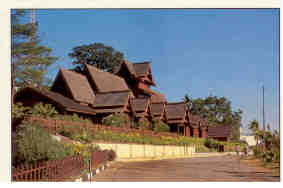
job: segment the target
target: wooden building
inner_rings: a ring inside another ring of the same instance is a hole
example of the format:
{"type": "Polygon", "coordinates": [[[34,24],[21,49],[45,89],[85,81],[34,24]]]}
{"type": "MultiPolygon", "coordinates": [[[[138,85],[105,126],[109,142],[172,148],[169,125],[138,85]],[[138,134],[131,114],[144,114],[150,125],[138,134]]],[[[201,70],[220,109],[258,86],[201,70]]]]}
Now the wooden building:
{"type": "Polygon", "coordinates": [[[188,136],[186,130],[189,125],[188,122],[188,114],[187,116],[188,110],[186,104],[183,102],[178,102],[176,103],[167,103],[166,105],[167,119],[166,123],[170,126],[170,132],[176,132],[180,135],[184,136],[188,136]]]}
{"type": "Polygon", "coordinates": [[[208,138],[212,138],[219,141],[230,141],[232,137],[232,126],[230,125],[215,125],[213,126],[209,126],[208,129],[207,136],[208,138]]]}
{"type": "Polygon", "coordinates": [[[165,103],[152,103],[151,106],[153,119],[157,120],[161,120],[165,122],[167,122],[167,115],[165,105],[166,107],[165,103]]]}
{"type": "Polygon", "coordinates": [[[167,101],[164,95],[158,92],[151,90],[151,92],[152,92],[150,97],[151,99],[151,101],[153,104],[158,103],[166,103],[167,101]]]}
{"type": "Polygon", "coordinates": [[[100,93],[96,94],[94,102],[91,106],[95,111],[96,113],[96,117],[101,120],[105,117],[111,114],[124,114],[128,115],[130,121],[131,117],[135,116],[135,113],[132,108],[131,102],[131,98],[133,97],[130,91],[114,91],[116,92],[100,93]]]}
{"type": "Polygon", "coordinates": [[[125,79],[126,82],[129,88],[132,90],[135,97],[140,98],[146,96],[146,97],[151,96],[152,92],[150,88],[152,86],[156,86],[155,82],[154,82],[150,64],[150,62],[134,63],[132,63],[128,61],[124,61],[120,66],[115,72],[115,74],[125,79]]]}
{"type": "Polygon", "coordinates": [[[69,70],[65,70],[61,68],[60,69],[54,82],[51,88],[51,91],[58,93],[79,103],[83,105],[85,105],[92,104],[94,100],[95,96],[86,76],[79,74],[69,70]]]}
{"type": "Polygon", "coordinates": [[[200,137],[203,138],[207,138],[207,134],[209,125],[210,125],[207,119],[205,118],[201,118],[200,121],[200,137]]]}
{"type": "Polygon", "coordinates": [[[22,102],[23,106],[32,107],[40,102],[44,104],[52,104],[60,114],[69,114],[76,113],[81,114],[85,116],[92,117],[96,114],[95,110],[90,107],[86,105],[83,105],[78,102],[77,102],[58,93],[46,89],[40,88],[27,87],[20,90],[15,94],[14,99],[14,103],[22,102]]]}
{"type": "Polygon", "coordinates": [[[143,120],[147,120],[152,123],[153,117],[152,119],[151,104],[150,98],[132,98],[131,101],[132,108],[135,113],[135,115],[134,117],[136,122],[142,121],[143,120]]]}
{"type": "Polygon", "coordinates": [[[87,75],[86,76],[88,80],[91,87],[95,94],[98,93],[116,92],[121,91],[128,91],[130,90],[127,85],[124,79],[111,73],[107,72],[105,72],[93,66],[88,65],[86,64],[87,75]]]}

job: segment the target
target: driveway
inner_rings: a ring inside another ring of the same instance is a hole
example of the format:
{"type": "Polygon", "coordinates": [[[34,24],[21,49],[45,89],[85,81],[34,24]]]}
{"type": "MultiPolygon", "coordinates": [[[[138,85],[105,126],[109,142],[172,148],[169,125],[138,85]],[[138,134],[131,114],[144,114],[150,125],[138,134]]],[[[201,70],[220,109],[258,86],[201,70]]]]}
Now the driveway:
{"type": "Polygon", "coordinates": [[[134,162],[117,162],[110,167],[95,176],[94,181],[100,181],[109,182],[116,181],[125,182],[142,181],[140,182],[149,181],[166,182],[170,181],[174,182],[179,181],[187,182],[204,181],[241,181],[245,182],[254,181],[280,181],[279,176],[275,176],[269,171],[261,167],[249,166],[246,162],[242,161],[241,162],[234,156],[218,156],[216,157],[205,157],[181,159],[175,159],[134,162]]]}

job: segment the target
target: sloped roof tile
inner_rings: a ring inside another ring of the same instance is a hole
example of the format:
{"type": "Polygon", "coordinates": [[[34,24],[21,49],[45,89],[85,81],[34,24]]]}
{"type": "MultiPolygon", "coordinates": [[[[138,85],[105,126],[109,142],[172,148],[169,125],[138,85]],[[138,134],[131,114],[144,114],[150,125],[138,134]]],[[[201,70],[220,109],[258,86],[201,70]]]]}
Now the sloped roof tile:
{"type": "Polygon", "coordinates": [[[135,98],[131,100],[133,109],[136,112],[142,112],[146,111],[146,106],[147,108],[150,99],[148,98],[135,98]]]}
{"type": "Polygon", "coordinates": [[[94,67],[95,66],[86,65],[87,69],[87,70],[97,89],[99,93],[104,92],[125,91],[129,89],[124,79],[111,73],[105,72],[94,67]]]}
{"type": "Polygon", "coordinates": [[[167,116],[168,120],[173,119],[181,119],[185,117],[186,113],[186,106],[184,102],[180,102],[178,103],[167,103],[166,106],[167,116]]]}
{"type": "Polygon", "coordinates": [[[147,75],[147,74],[150,68],[150,62],[143,62],[141,63],[133,63],[133,66],[135,71],[138,77],[139,76],[147,75]]]}
{"type": "Polygon", "coordinates": [[[228,125],[223,125],[225,126],[219,125],[217,126],[210,126],[208,127],[208,131],[207,133],[208,137],[231,137],[232,133],[232,126],[228,125]]]}
{"type": "Polygon", "coordinates": [[[164,103],[154,103],[150,106],[152,107],[152,111],[153,115],[156,115],[161,116],[164,110],[164,103]]]}
{"type": "Polygon", "coordinates": [[[120,92],[116,92],[100,93],[96,94],[96,96],[94,101],[92,105],[95,108],[107,107],[111,107],[124,106],[127,102],[128,99],[130,95],[130,91],[122,91],[120,92]]]}
{"type": "Polygon", "coordinates": [[[166,102],[166,99],[164,95],[158,92],[154,91],[152,91],[151,99],[152,103],[162,103],[166,102]]]}
{"type": "Polygon", "coordinates": [[[22,89],[18,92],[16,94],[15,100],[20,103],[20,99],[21,95],[23,97],[32,96],[36,94],[44,98],[46,98],[50,100],[54,103],[58,105],[67,111],[85,113],[90,114],[94,114],[96,113],[95,110],[88,106],[84,105],[82,105],[73,101],[73,100],[66,97],[58,93],[45,89],[41,89],[29,87],[27,87],[22,89]]]}
{"type": "Polygon", "coordinates": [[[76,101],[81,102],[87,103],[89,104],[93,102],[95,96],[93,91],[86,77],[86,76],[74,72],[69,70],[60,69],[60,72],[64,79],[72,94],[72,95],[76,101]]]}

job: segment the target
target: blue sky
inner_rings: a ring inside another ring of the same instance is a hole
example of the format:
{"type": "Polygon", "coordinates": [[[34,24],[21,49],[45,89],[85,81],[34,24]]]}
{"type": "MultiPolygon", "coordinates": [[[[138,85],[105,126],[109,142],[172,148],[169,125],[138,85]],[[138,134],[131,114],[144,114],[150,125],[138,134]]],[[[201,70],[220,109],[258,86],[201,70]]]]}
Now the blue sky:
{"type": "Polygon", "coordinates": [[[152,69],[157,86],[156,90],[164,93],[169,101],[180,101],[185,94],[190,94],[193,98],[204,97],[209,95],[224,96],[232,101],[233,110],[243,109],[243,126],[253,119],[260,118],[257,106],[262,107],[261,103],[257,102],[259,97],[258,92],[262,82],[265,87],[266,122],[274,128],[278,127],[279,91],[278,85],[279,41],[279,11],[275,9],[154,9],[100,9],[66,10],[36,10],[36,19],[39,23],[39,32],[43,43],[54,50],[52,54],[60,58],[55,66],[50,68],[49,76],[54,77],[57,73],[59,65],[65,68],[72,68],[71,60],[67,55],[75,46],[97,42],[101,42],[111,46],[125,54],[125,58],[132,62],[152,61],[152,69]]]}

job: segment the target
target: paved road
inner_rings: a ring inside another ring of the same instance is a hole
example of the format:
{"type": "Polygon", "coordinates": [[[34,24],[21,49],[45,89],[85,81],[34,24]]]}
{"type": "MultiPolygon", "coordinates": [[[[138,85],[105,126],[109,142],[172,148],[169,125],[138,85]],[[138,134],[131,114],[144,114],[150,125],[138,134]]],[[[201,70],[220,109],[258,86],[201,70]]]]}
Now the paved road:
{"type": "Polygon", "coordinates": [[[94,181],[102,181],[106,182],[115,181],[121,181],[119,182],[127,181],[131,182],[136,181],[156,181],[160,182],[164,181],[168,182],[169,181],[183,181],[187,182],[194,181],[242,181],[246,182],[253,181],[280,181],[279,177],[274,175],[260,167],[250,166],[245,161],[240,162],[235,156],[222,156],[220,157],[205,157],[181,159],[173,159],[154,161],[130,162],[117,162],[110,167],[95,176],[94,181]]]}

